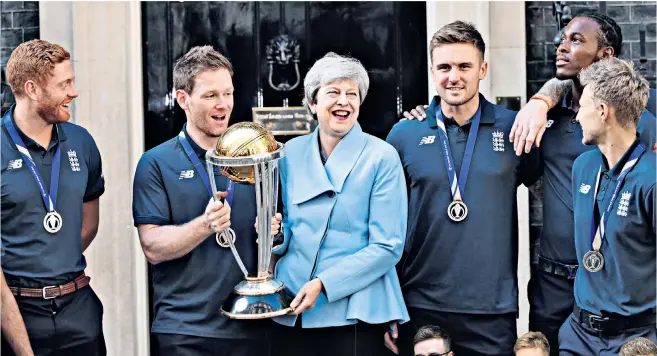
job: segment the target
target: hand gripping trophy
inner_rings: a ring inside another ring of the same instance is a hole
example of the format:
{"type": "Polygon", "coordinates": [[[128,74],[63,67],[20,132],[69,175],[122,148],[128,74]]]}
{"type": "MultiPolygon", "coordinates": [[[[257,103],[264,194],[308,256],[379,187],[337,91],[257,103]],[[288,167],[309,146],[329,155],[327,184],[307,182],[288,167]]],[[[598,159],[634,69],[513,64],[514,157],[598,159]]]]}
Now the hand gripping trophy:
{"type": "Polygon", "coordinates": [[[255,276],[250,276],[234,245],[235,234],[231,228],[217,234],[217,242],[230,248],[240,268],[244,274],[245,279],[234,288],[231,295],[221,308],[224,315],[234,319],[258,319],[269,318],[286,314],[293,310],[289,306],[294,297],[283,283],[273,278],[268,271],[273,249],[273,237],[271,233],[271,220],[277,209],[279,177],[278,161],[283,157],[283,144],[276,142],[275,137],[261,125],[251,122],[243,122],[230,126],[218,140],[215,149],[206,151],[206,164],[214,196],[217,192],[213,166],[220,167],[223,175],[229,179],[227,188],[228,194],[226,201],[230,204],[232,199],[231,188],[235,182],[240,183],[255,184],[258,228],[258,268],[255,276]]]}

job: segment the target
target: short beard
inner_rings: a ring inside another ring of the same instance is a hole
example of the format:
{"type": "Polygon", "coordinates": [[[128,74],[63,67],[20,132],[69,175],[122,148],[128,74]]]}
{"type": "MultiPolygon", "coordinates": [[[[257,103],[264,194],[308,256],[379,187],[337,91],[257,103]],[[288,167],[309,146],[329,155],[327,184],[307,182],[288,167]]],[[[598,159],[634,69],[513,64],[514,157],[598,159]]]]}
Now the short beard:
{"type": "Polygon", "coordinates": [[[441,100],[445,102],[449,105],[454,107],[461,106],[468,103],[470,101],[477,95],[478,95],[478,92],[475,92],[473,95],[468,98],[458,101],[451,101],[450,98],[441,98],[441,100]]]}
{"type": "Polygon", "coordinates": [[[37,101],[36,111],[40,118],[41,118],[49,124],[54,124],[59,123],[59,119],[57,115],[58,105],[53,104],[50,96],[44,93],[44,100],[37,101]]]}
{"type": "Polygon", "coordinates": [[[599,141],[599,135],[597,134],[590,134],[589,137],[583,137],[582,142],[584,145],[589,146],[598,145],[599,141]]]}

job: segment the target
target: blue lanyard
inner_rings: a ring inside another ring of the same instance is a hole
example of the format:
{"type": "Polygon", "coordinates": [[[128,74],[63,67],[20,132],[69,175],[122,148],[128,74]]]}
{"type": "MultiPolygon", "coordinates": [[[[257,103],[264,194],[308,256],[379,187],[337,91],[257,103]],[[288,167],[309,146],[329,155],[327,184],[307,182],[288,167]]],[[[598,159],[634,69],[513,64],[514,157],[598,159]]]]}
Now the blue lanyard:
{"type": "Polygon", "coordinates": [[[61,144],[58,143],[54,154],[52,167],[51,170],[51,181],[49,193],[45,191],[45,184],[43,179],[38,171],[34,162],[22,139],[20,137],[10,117],[6,115],[4,122],[12,140],[18,150],[24,158],[28,166],[31,173],[39,188],[44,205],[48,212],[54,212],[56,207],[60,169],[61,155],[61,144]]]}
{"type": "MultiPolygon", "coordinates": [[[[611,199],[608,206],[598,222],[595,218],[595,214],[593,214],[591,221],[591,243],[595,251],[598,251],[605,236],[606,225],[621,187],[622,186],[627,175],[636,165],[639,159],[646,150],[644,143],[639,143],[633,151],[623,167],[611,199]]],[[[596,199],[603,166],[601,166],[597,175],[593,203],[594,205],[593,210],[594,212],[597,205],[596,199]]]]}
{"type": "Polygon", "coordinates": [[[443,148],[444,158],[446,168],[450,182],[452,196],[454,200],[462,200],[462,194],[464,194],[465,187],[471,162],[479,127],[481,116],[481,104],[472,120],[462,164],[461,169],[461,179],[459,179],[451,152],[447,134],[441,109],[438,106],[436,115],[439,137],[443,148]]]}
{"type": "MultiPolygon", "coordinates": [[[[206,170],[199,159],[185,135],[184,131],[181,131],[178,136],[180,142],[187,156],[195,167],[197,174],[199,174],[211,198],[214,198],[212,188],[210,184],[209,177],[206,170]]],[[[233,196],[234,188],[234,182],[227,178],[227,192],[226,201],[228,205],[232,207],[233,196]]]]}

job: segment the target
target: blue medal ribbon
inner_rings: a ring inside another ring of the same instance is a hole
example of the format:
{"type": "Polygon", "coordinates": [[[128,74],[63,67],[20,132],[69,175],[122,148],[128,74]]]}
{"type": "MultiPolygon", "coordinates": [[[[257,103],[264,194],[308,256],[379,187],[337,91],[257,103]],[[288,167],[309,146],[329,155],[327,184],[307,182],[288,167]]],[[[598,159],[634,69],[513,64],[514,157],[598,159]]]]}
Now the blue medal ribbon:
{"type": "Polygon", "coordinates": [[[449,143],[444,121],[440,107],[439,106],[436,115],[439,136],[443,150],[444,161],[450,182],[452,196],[454,201],[463,201],[462,197],[464,193],[469,170],[480,123],[481,115],[481,105],[480,105],[472,120],[462,164],[460,179],[456,171],[449,143]]]}
{"type": "MultiPolygon", "coordinates": [[[[186,154],[191,162],[194,166],[196,171],[200,176],[211,198],[214,198],[212,188],[209,179],[208,173],[195,152],[192,147],[185,135],[184,131],[181,131],[178,136],[180,142],[186,154]]],[[[226,190],[228,194],[225,199],[227,204],[232,207],[233,196],[234,188],[234,182],[226,177],[227,181],[226,190]]]]}
{"type": "Polygon", "coordinates": [[[31,156],[13,123],[11,118],[7,116],[4,121],[11,138],[17,149],[25,159],[31,173],[39,188],[43,202],[47,211],[50,212],[55,212],[56,207],[60,169],[61,155],[61,144],[58,144],[54,154],[52,167],[51,170],[51,181],[49,194],[45,189],[45,184],[43,179],[38,171],[34,162],[31,156]]]}
{"type": "MultiPolygon", "coordinates": [[[[603,240],[605,236],[605,231],[608,220],[620,190],[628,173],[635,167],[639,159],[646,150],[644,143],[639,143],[634,149],[627,161],[623,167],[611,199],[605,211],[598,222],[595,218],[595,214],[593,214],[591,221],[591,243],[594,251],[599,251],[603,240]]],[[[597,205],[596,199],[597,197],[600,180],[603,167],[601,166],[597,175],[593,200],[594,208],[593,206],[594,212],[597,205]]]]}

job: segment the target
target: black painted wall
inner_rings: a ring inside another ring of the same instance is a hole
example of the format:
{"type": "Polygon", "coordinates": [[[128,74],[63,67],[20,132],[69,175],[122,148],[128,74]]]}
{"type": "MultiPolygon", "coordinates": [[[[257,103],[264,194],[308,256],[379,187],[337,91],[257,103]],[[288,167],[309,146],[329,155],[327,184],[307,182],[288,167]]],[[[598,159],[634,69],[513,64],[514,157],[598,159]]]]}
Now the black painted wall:
{"type": "Polygon", "coordinates": [[[3,112],[7,109],[14,103],[14,99],[10,89],[6,83],[5,72],[6,63],[13,50],[22,42],[39,38],[39,18],[38,1],[3,1],[0,1],[0,66],[1,70],[0,99],[0,112],[3,112]]]}
{"type": "MultiPolygon", "coordinates": [[[[646,75],[651,87],[656,88],[656,46],[657,42],[656,29],[657,3],[648,1],[609,1],[605,2],[589,1],[568,1],[567,4],[570,8],[573,16],[589,11],[602,12],[613,18],[621,27],[623,38],[623,46],[620,58],[633,60],[638,67],[640,57],[639,34],[641,27],[645,25],[646,55],[648,61],[644,66],[646,75]]],[[[526,9],[527,71],[527,97],[530,97],[538,91],[544,83],[555,75],[555,59],[556,49],[553,40],[557,32],[557,26],[556,19],[552,12],[552,2],[530,1],[525,3],[526,9]]],[[[539,237],[542,224],[542,185],[540,181],[530,188],[530,234],[533,241],[539,237]]]]}

